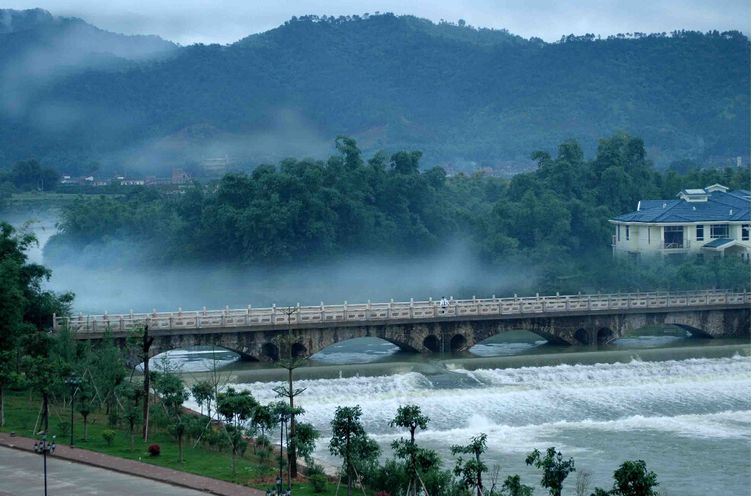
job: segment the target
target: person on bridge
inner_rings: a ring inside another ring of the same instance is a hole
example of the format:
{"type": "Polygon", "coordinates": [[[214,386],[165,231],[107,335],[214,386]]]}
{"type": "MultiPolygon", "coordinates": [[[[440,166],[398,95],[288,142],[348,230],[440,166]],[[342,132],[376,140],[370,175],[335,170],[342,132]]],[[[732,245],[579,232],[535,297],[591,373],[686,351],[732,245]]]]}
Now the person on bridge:
{"type": "Polygon", "coordinates": [[[441,301],[440,299],[441,314],[445,314],[447,310],[449,303],[445,296],[442,296],[441,301]]]}

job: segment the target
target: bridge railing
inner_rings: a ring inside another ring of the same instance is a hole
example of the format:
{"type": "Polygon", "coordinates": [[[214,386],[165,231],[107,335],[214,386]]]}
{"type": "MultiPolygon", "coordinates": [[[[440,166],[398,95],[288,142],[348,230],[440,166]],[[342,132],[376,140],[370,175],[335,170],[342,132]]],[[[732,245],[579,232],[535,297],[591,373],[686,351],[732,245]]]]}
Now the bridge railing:
{"type": "Polygon", "coordinates": [[[308,306],[255,308],[211,310],[139,313],[54,317],[53,328],[57,330],[66,327],[75,332],[100,333],[109,329],[115,332],[124,332],[147,325],[154,330],[179,330],[275,326],[401,320],[432,320],[450,317],[484,317],[488,316],[560,313],[586,313],[594,311],[695,307],[751,304],[751,293],[709,289],[708,291],[619,293],[613,294],[587,294],[500,298],[448,300],[446,305],[434,300],[399,302],[308,306]]]}

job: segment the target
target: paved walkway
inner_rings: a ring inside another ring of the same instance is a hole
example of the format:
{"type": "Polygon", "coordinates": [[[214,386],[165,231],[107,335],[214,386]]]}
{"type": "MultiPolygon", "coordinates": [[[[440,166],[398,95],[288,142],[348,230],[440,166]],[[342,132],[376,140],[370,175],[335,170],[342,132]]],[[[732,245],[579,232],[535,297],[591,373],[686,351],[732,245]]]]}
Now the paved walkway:
{"type": "MultiPolygon", "coordinates": [[[[265,496],[263,491],[230,483],[131,460],[119,458],[79,448],[71,448],[66,445],[59,444],[53,456],[48,457],[48,487],[52,477],[61,485],[53,494],[100,494],[117,495],[146,494],[178,496],[198,496],[201,492],[224,496],[265,496]],[[100,470],[87,470],[80,466],[62,463],[62,460],[74,462],[138,477],[140,479],[119,477],[111,473],[103,475],[100,470]],[[94,484],[90,492],[84,492],[83,487],[94,484]],[[150,479],[161,484],[144,480],[150,479]],[[146,484],[150,487],[138,488],[146,484]],[[179,487],[170,487],[164,483],[179,487]]],[[[41,456],[33,453],[34,438],[12,437],[7,433],[0,433],[0,448],[13,448],[27,453],[13,452],[7,449],[0,449],[0,476],[2,491],[10,490],[12,495],[38,494],[42,486],[42,463],[41,456]],[[10,474],[10,482],[17,482],[18,487],[11,488],[5,483],[7,474],[10,474]],[[27,475],[27,466],[33,466],[33,479],[27,475]],[[36,482],[36,487],[32,488],[28,486],[36,482]]]]}

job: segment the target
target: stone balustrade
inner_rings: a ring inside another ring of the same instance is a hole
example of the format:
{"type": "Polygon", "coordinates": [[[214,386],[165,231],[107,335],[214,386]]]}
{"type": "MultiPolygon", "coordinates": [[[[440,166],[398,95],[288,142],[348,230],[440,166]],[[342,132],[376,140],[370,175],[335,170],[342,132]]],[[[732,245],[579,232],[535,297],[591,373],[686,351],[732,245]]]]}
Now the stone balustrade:
{"type": "Polygon", "coordinates": [[[605,294],[587,294],[499,298],[448,300],[447,307],[434,300],[379,303],[367,303],[332,305],[255,308],[233,309],[165,312],[91,315],[81,315],[69,317],[55,317],[53,327],[56,331],[66,327],[77,333],[94,334],[104,333],[108,329],[114,332],[124,332],[148,325],[150,330],[181,331],[201,329],[253,328],[325,326],[338,323],[366,324],[373,322],[426,322],[461,319],[490,318],[495,316],[552,315],[580,315],[612,311],[675,308],[708,308],[751,305],[751,294],[745,291],[709,290],[685,292],[648,292],[605,294]]]}

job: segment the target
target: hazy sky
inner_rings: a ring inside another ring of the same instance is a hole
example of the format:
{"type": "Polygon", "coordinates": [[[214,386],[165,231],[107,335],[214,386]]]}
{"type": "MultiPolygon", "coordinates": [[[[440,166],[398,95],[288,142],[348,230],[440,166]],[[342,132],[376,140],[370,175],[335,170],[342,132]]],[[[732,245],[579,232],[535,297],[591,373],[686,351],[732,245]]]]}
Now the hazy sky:
{"type": "Polygon", "coordinates": [[[750,35],[750,0],[409,0],[370,1],[366,0],[179,0],[151,0],[145,3],[127,0],[9,0],[0,7],[22,9],[40,7],[58,15],[81,17],[103,29],[129,34],[155,34],[182,44],[201,43],[230,43],[248,35],[276,27],[291,17],[308,14],[347,15],[378,11],[414,15],[437,21],[441,19],[456,21],[461,18],[475,26],[507,29],[513,33],[526,37],[537,36],[549,41],[557,40],[562,35],[591,33],[605,35],[629,32],[666,32],[678,29],[709,30],[738,30],[750,35]]]}

